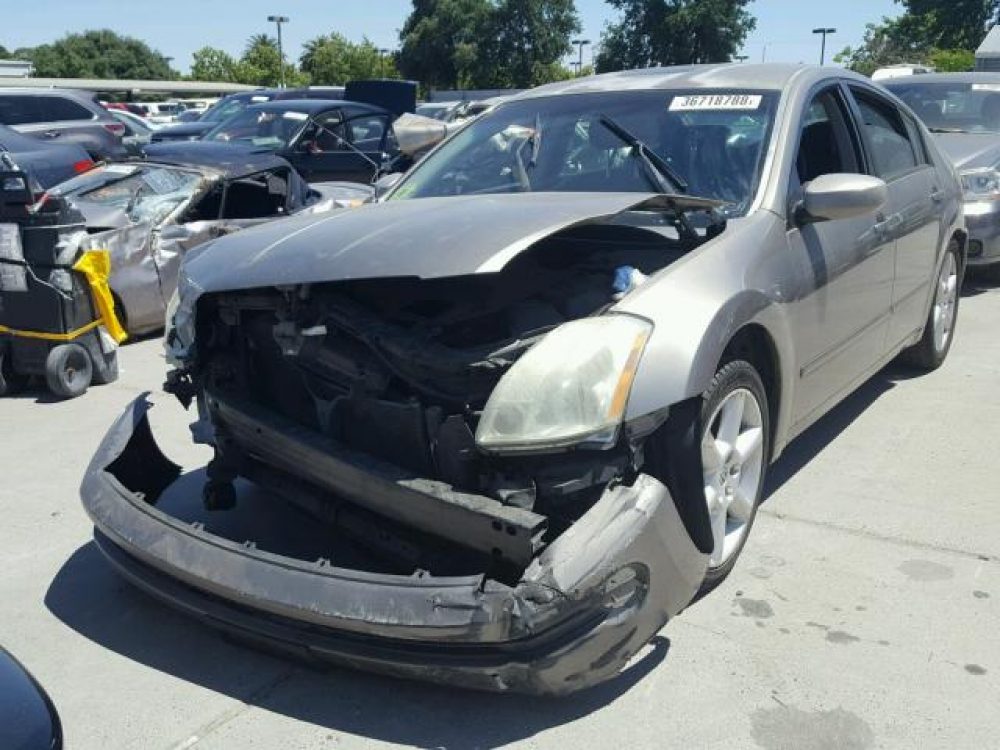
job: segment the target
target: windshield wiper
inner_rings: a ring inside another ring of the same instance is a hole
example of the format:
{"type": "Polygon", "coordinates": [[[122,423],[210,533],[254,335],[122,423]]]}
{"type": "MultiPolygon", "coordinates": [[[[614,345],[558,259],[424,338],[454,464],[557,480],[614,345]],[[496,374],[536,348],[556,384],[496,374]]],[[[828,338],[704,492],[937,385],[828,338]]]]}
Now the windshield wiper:
{"type": "Polygon", "coordinates": [[[964,133],[971,132],[961,128],[947,127],[932,127],[928,127],[929,132],[934,133],[964,133]]]}
{"type": "Polygon", "coordinates": [[[658,190],[665,193],[686,193],[688,186],[687,182],[661,157],[644,143],[618,123],[608,116],[601,114],[598,119],[599,123],[610,131],[625,143],[631,147],[632,153],[640,158],[647,169],[651,178],[658,190]]]}

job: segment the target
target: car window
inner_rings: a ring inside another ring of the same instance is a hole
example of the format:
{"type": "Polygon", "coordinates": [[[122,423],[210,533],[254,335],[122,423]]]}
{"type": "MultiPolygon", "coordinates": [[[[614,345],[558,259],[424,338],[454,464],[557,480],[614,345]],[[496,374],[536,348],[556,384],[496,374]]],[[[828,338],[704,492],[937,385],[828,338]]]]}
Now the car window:
{"type": "Polygon", "coordinates": [[[856,173],[860,171],[860,162],[856,146],[850,132],[842,100],[836,89],[829,89],[815,96],[806,109],[799,141],[799,146],[795,163],[799,181],[804,184],[824,174],[841,173],[856,173]]]}
{"type": "Polygon", "coordinates": [[[386,128],[386,121],[384,117],[378,116],[364,116],[351,119],[346,124],[346,132],[353,145],[364,151],[375,151],[380,149],[382,141],[386,128]]]}
{"type": "Polygon", "coordinates": [[[28,124],[40,121],[39,110],[36,105],[38,97],[19,95],[2,95],[0,99],[0,123],[8,125],[28,124]]]}
{"type": "Polygon", "coordinates": [[[876,175],[888,181],[917,167],[921,162],[905,126],[900,113],[894,106],[871,95],[852,88],[862,119],[862,124],[868,136],[876,175]]]}
{"type": "Polygon", "coordinates": [[[288,170],[273,170],[250,175],[230,182],[226,188],[222,215],[222,219],[250,219],[276,216],[285,214],[289,182],[288,170]]]}
{"type": "Polygon", "coordinates": [[[888,83],[886,87],[905,102],[931,131],[952,132],[974,132],[979,133],[1000,132],[1000,81],[929,83],[908,80],[888,83]]]}
{"type": "Polygon", "coordinates": [[[661,192],[663,188],[655,167],[648,164],[630,144],[633,137],[642,142],[687,183],[687,194],[721,200],[727,216],[745,214],[755,195],[777,103],[777,93],[704,88],[693,90],[621,91],[527,98],[504,103],[477,118],[410,170],[388,199],[393,200],[449,195],[539,191],[582,192],[661,192]]]}
{"type": "Polygon", "coordinates": [[[39,98],[40,121],[51,122],[81,120],[89,120],[94,119],[93,113],[82,105],[68,98],[57,96],[45,96],[39,98]]]}
{"type": "Polygon", "coordinates": [[[114,164],[94,169],[65,182],[58,188],[61,194],[74,197],[78,200],[127,210],[132,221],[148,220],[155,225],[192,197],[202,182],[202,176],[196,172],[153,165],[114,164]]]}
{"type": "Polygon", "coordinates": [[[303,128],[309,118],[306,113],[292,109],[285,110],[249,108],[231,117],[210,130],[203,138],[207,141],[242,143],[260,148],[279,149],[288,145],[303,128]]]}

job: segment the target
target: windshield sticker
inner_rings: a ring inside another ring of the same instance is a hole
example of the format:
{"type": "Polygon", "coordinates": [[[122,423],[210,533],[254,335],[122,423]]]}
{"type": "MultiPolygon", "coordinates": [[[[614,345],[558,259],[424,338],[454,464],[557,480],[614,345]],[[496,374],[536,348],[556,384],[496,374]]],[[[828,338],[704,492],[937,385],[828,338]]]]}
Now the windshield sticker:
{"type": "Polygon", "coordinates": [[[265,96],[251,96],[250,100],[253,102],[265,102],[269,101],[269,97],[265,96]]]}
{"type": "Polygon", "coordinates": [[[308,115],[305,113],[294,111],[287,111],[282,114],[283,118],[290,120],[297,121],[302,121],[307,119],[308,115]]]}
{"type": "Polygon", "coordinates": [[[669,106],[670,111],[723,110],[755,110],[759,108],[762,100],[762,95],[738,94],[711,94],[709,95],[690,95],[673,97],[669,106]]]}
{"type": "Polygon", "coordinates": [[[180,190],[184,185],[185,181],[182,176],[167,170],[151,170],[142,175],[142,181],[155,193],[161,195],[180,190]]]}
{"type": "Polygon", "coordinates": [[[973,83],[972,86],[972,90],[981,91],[1000,91],[1000,83],[973,83]]]}

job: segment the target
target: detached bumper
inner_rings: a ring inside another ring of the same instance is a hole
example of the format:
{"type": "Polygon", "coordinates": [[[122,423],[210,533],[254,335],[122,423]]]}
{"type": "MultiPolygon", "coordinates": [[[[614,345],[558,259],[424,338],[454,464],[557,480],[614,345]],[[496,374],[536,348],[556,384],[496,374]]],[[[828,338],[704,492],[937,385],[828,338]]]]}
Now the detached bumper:
{"type": "Polygon", "coordinates": [[[478,576],[445,578],[380,575],[283,557],[230,541],[167,515],[154,506],[159,496],[180,474],[156,447],[146,415],[151,404],[142,396],[130,405],[108,432],[86,472],[81,489],[82,502],[95,525],[95,541],[110,563],[130,581],[167,603],[250,642],[299,656],[362,669],[480,689],[559,694],[570,692],[613,677],[668,620],[687,605],[703,579],[707,559],[693,544],[664,485],[643,475],[632,486],[609,489],[596,505],[531,563],[517,586],[511,587],[478,576]]]}

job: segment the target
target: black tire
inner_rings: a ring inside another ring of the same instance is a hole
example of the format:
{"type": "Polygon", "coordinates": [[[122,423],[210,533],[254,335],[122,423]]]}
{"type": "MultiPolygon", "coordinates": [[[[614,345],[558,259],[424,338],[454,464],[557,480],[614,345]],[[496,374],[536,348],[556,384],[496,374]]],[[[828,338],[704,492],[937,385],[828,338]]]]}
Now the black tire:
{"type": "Polygon", "coordinates": [[[16,394],[24,389],[27,385],[29,380],[29,376],[24,374],[14,372],[10,359],[10,354],[5,355],[0,352],[0,397],[16,394]]]}
{"type": "Polygon", "coordinates": [[[699,423],[702,435],[710,426],[707,422],[728,395],[739,389],[745,389],[753,395],[760,410],[763,435],[761,471],[756,495],[753,499],[752,508],[743,536],[733,554],[719,567],[708,569],[696,598],[700,598],[720,585],[733,569],[743,549],[751,531],[763,493],[771,450],[771,426],[767,395],[760,375],[751,363],[741,359],[734,359],[721,366],[703,396],[699,423]]]}
{"type": "Polygon", "coordinates": [[[963,270],[961,252],[958,244],[952,240],[947,249],[941,265],[935,274],[934,280],[935,292],[920,341],[902,352],[900,359],[905,364],[925,372],[936,370],[944,362],[951,348],[957,323],[963,270]],[[939,277],[950,256],[954,260],[958,275],[952,315],[953,321],[943,345],[939,347],[935,339],[934,317],[938,295],[937,289],[939,277]]]}
{"type": "Polygon", "coordinates": [[[48,354],[45,365],[45,378],[49,389],[53,394],[65,398],[74,398],[85,393],[92,381],[93,367],[88,351],[82,346],[75,343],[57,345],[48,354]]]}

